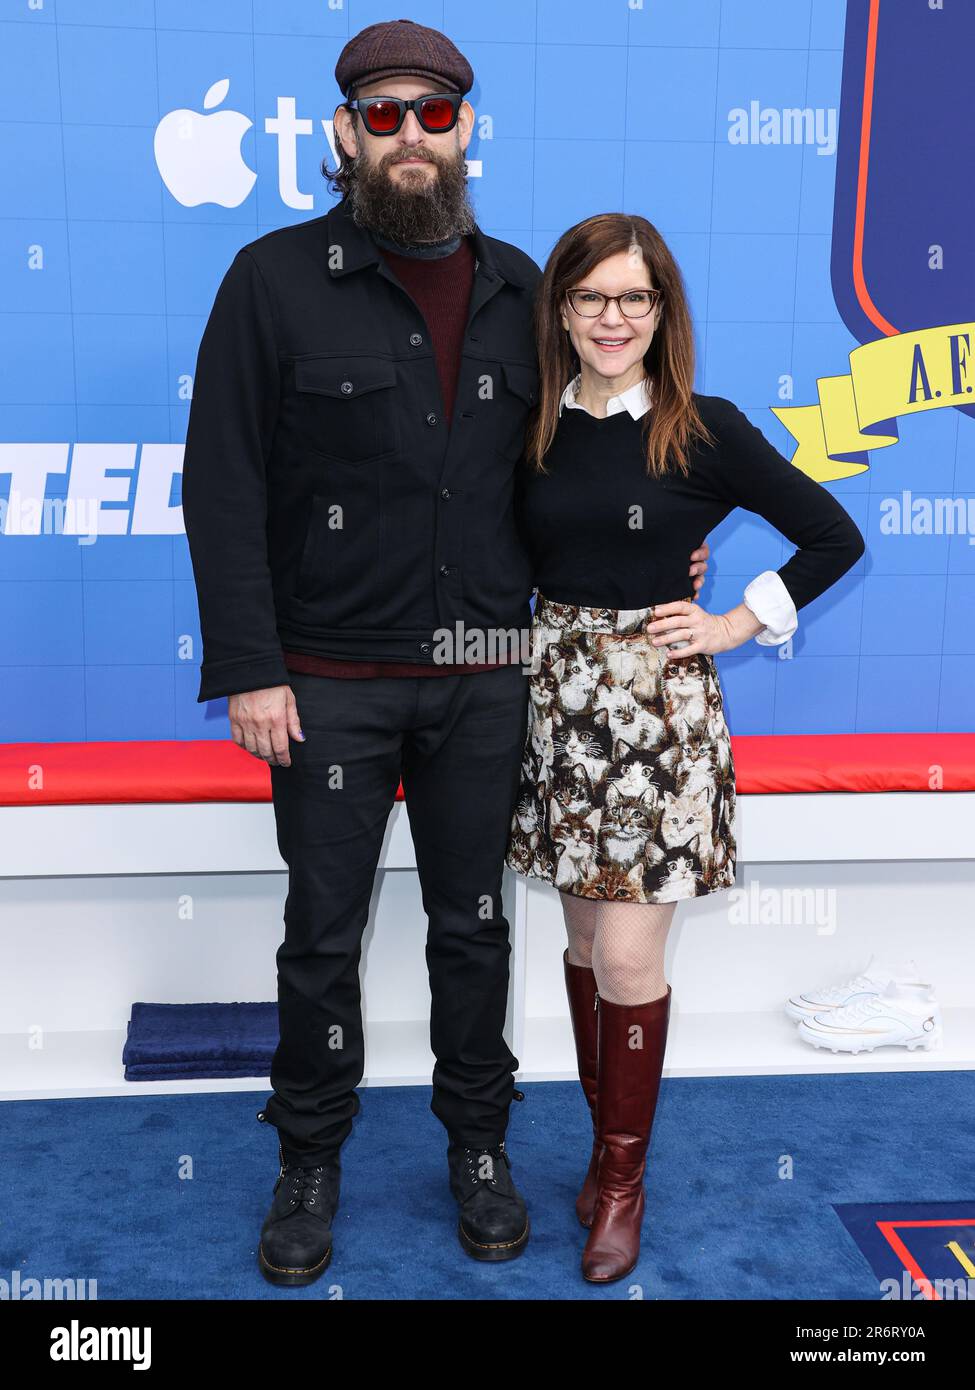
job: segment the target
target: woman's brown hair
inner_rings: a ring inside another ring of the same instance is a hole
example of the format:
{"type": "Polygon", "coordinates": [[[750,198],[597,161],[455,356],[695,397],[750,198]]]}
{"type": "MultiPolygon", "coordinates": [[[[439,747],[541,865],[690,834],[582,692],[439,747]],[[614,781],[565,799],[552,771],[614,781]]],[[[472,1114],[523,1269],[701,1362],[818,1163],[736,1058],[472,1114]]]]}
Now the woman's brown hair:
{"type": "Polygon", "coordinates": [[[539,472],[546,472],[543,460],[553,441],[559,418],[559,403],[566,383],[580,371],[579,359],[560,321],[567,291],[580,284],[605,259],[622,252],[640,252],[649,271],[652,286],[662,291],[660,317],[643,364],[652,384],[652,407],[643,418],[642,437],[646,451],[648,475],[659,477],[675,464],[686,475],[689,447],[695,438],[714,443],[693,402],[694,346],[692,325],[682,273],[657,228],[640,216],[610,213],[592,216],[567,230],[553,248],[535,299],[534,322],[541,378],[538,404],[527,429],[526,458],[539,472]]]}

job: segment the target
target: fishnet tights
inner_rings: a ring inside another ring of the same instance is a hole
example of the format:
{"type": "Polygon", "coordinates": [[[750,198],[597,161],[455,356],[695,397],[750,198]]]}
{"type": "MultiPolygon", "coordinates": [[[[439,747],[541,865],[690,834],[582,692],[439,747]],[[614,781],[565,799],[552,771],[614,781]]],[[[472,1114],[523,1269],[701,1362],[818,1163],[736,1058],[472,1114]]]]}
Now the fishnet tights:
{"type": "Polygon", "coordinates": [[[612,1004],[635,1005],[649,1002],[666,995],[667,985],[664,969],[664,950],[676,903],[644,904],[628,902],[608,902],[560,892],[568,937],[568,957],[571,964],[593,968],[598,994],[612,1004]]]}

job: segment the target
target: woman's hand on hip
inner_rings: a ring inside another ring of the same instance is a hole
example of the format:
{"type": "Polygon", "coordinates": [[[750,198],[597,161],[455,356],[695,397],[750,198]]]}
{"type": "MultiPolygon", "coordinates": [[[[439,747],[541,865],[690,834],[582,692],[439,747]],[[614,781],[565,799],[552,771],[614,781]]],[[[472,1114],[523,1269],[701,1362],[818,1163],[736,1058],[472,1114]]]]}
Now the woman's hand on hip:
{"type": "Polygon", "coordinates": [[[656,646],[665,651],[673,646],[673,655],[679,659],[701,653],[712,654],[724,651],[739,645],[749,634],[738,636],[731,614],[715,615],[686,599],[654,605],[654,619],[646,624],[645,630],[656,646]]]}

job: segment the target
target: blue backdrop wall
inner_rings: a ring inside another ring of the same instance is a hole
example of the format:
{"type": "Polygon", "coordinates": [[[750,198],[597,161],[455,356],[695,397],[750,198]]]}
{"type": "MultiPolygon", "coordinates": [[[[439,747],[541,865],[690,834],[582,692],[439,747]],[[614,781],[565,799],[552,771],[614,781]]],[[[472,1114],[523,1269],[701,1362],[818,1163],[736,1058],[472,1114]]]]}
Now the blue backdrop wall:
{"type": "MultiPolygon", "coordinates": [[[[478,125],[468,155],[480,225],[543,260],[565,227],[594,212],[629,209],[649,217],[669,240],[687,279],[696,324],[699,390],[732,398],[782,451],[840,495],[867,538],[867,555],[837,587],[801,612],[799,633],[783,649],[748,646],[718,658],[736,733],[972,729],[975,680],[975,452],[967,345],[975,327],[972,186],[953,133],[968,130],[975,8],[884,0],[418,0],[0,0],[0,604],[0,740],[226,738],[225,702],[196,704],[200,644],[195,596],[180,512],[180,467],[197,347],[216,287],[239,246],[268,230],[325,212],[331,199],[318,168],[331,140],[335,59],[349,35],[378,19],[408,17],[445,30],[473,62],[478,125]]],[[[754,573],[781,564],[792,548],[757,517],[738,511],[712,536],[713,570],[700,602],[718,612],[733,605],[754,573]]]]}

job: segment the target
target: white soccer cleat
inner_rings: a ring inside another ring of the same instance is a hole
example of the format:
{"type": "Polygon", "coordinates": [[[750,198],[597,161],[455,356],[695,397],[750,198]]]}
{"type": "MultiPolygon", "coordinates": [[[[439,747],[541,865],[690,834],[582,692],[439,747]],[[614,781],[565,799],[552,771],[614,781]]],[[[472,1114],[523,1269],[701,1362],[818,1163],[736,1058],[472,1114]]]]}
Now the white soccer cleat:
{"type": "Polygon", "coordinates": [[[939,1007],[928,985],[902,992],[894,988],[880,995],[864,995],[854,1003],[800,1021],[797,1032],[802,1040],[818,1048],[854,1054],[889,1045],[906,1047],[909,1051],[940,1047],[942,1040],[942,1021],[939,1007]]]}
{"type": "Polygon", "coordinates": [[[873,955],[862,973],[841,984],[814,989],[789,999],[785,1007],[787,1015],[798,1021],[848,1006],[865,997],[874,997],[884,992],[892,982],[917,984],[921,980],[915,961],[910,960],[895,965],[885,964],[873,955]]]}

